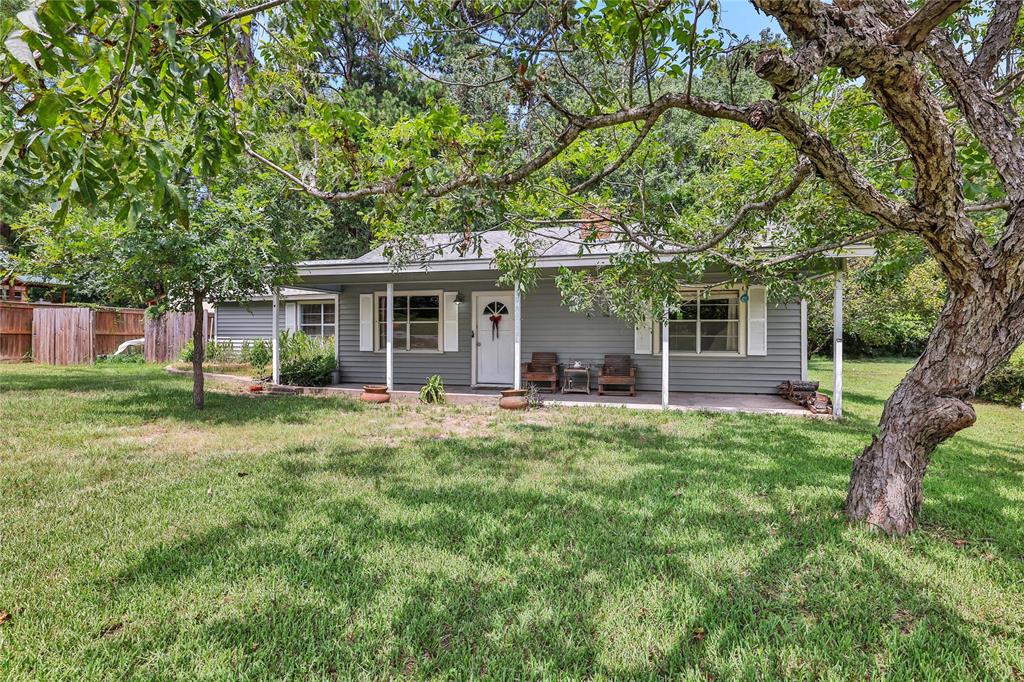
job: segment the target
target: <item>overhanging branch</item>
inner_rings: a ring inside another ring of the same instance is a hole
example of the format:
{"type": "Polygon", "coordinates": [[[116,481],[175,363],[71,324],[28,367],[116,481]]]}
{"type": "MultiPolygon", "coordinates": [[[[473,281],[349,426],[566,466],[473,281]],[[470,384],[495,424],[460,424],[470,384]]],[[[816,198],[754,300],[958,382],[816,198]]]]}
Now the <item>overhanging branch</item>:
{"type": "Polygon", "coordinates": [[[927,40],[931,31],[967,4],[969,0],[929,0],[904,23],[893,31],[889,42],[893,45],[904,47],[910,50],[916,50],[921,48],[927,40]]]}

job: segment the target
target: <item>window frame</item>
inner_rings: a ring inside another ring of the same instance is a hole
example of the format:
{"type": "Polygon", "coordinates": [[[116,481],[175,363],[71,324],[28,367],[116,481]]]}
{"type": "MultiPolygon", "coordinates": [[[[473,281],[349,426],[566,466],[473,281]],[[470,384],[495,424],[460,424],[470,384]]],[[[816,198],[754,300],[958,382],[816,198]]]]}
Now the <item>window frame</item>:
{"type": "MultiPolygon", "coordinates": [[[[405,321],[407,327],[406,342],[406,348],[395,346],[393,352],[402,353],[440,354],[444,352],[444,290],[417,290],[405,291],[394,291],[392,298],[396,299],[417,296],[436,296],[438,300],[438,318],[437,322],[438,330],[437,336],[438,340],[437,348],[423,348],[415,349],[410,347],[412,335],[408,331],[408,327],[411,323],[410,319],[405,321]]],[[[381,319],[381,311],[379,303],[379,298],[388,296],[386,291],[375,291],[374,295],[373,316],[373,332],[374,352],[381,353],[386,352],[386,341],[382,343],[379,333],[380,324],[386,324],[385,320],[381,319]]]]}
{"type": "Polygon", "coordinates": [[[338,311],[334,301],[322,300],[324,301],[297,301],[296,322],[297,331],[308,336],[314,336],[306,332],[305,327],[319,327],[320,331],[320,335],[315,338],[332,338],[337,335],[338,325],[338,311]],[[304,323],[304,306],[320,306],[320,320],[319,324],[310,324],[308,325],[304,323]],[[328,325],[324,320],[326,306],[331,306],[334,310],[334,322],[328,325]],[[326,326],[332,327],[335,331],[330,335],[325,335],[323,332],[326,326]]]}
{"type": "MultiPolygon", "coordinates": [[[[702,356],[711,357],[747,357],[747,309],[748,303],[743,301],[742,297],[746,292],[746,288],[731,287],[718,289],[714,288],[699,288],[690,286],[679,288],[680,294],[695,296],[697,303],[697,317],[695,321],[695,351],[685,351],[669,350],[669,356],[698,357],[702,356]],[[702,300],[716,295],[735,295],[738,306],[738,320],[712,320],[717,321],[737,322],[738,326],[737,351],[701,351],[701,328],[700,309],[702,300]]],[[[655,346],[655,355],[661,355],[661,338],[662,324],[655,322],[653,338],[655,346]]]]}

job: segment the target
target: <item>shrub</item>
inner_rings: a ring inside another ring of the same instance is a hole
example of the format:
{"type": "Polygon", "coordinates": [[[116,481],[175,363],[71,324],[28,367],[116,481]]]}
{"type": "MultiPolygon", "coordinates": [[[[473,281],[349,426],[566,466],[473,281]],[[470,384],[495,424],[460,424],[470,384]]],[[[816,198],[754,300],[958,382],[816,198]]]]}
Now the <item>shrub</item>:
{"type": "Polygon", "coordinates": [[[192,340],[190,339],[185,344],[179,354],[180,361],[184,363],[191,364],[194,357],[194,345],[192,340]]]}
{"type": "Polygon", "coordinates": [[[982,399],[1010,405],[1019,405],[1024,404],[1024,346],[1011,357],[1009,361],[989,375],[979,388],[977,396],[982,399]]]}
{"type": "Polygon", "coordinates": [[[271,344],[267,341],[262,339],[257,339],[250,345],[248,341],[243,345],[241,358],[244,362],[248,362],[254,369],[257,376],[261,377],[266,375],[268,366],[270,365],[272,358],[271,344]]]}
{"type": "Polygon", "coordinates": [[[97,358],[96,363],[99,364],[116,365],[131,364],[144,364],[145,360],[142,353],[130,350],[120,355],[102,355],[97,358]]]}
{"type": "Polygon", "coordinates": [[[329,383],[331,371],[336,367],[333,339],[308,336],[301,332],[282,331],[279,337],[280,351],[280,379],[283,384],[306,386],[322,386],[329,383]]]}
{"type": "Polygon", "coordinates": [[[429,404],[444,404],[446,401],[446,393],[441,376],[436,374],[429,376],[425,384],[420,390],[419,395],[419,399],[422,403],[429,404]]]}

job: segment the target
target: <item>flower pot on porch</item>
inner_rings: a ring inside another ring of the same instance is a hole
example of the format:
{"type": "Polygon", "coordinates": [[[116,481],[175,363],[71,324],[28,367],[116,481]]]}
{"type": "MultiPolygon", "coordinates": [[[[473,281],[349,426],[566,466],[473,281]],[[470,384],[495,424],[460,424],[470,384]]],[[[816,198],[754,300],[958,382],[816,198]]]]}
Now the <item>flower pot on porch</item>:
{"type": "Polygon", "coordinates": [[[527,390],[523,389],[507,389],[501,391],[501,397],[498,404],[500,408],[510,410],[519,410],[528,408],[527,390]]]}
{"type": "Polygon", "coordinates": [[[389,402],[391,397],[386,385],[364,385],[362,394],[360,396],[361,401],[380,404],[389,402]]]}

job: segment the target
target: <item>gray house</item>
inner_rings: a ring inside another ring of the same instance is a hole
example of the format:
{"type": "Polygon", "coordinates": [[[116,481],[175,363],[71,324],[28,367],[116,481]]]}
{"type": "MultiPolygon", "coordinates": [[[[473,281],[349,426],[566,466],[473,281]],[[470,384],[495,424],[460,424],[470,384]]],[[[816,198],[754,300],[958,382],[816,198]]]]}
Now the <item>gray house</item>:
{"type": "Polygon", "coordinates": [[[510,242],[507,232],[486,232],[479,248],[461,254],[447,233],[426,238],[429,255],[394,269],[380,247],[356,259],[308,261],[299,265],[299,286],[259,300],[218,306],[214,331],[219,342],[275,337],[275,328],[334,338],[343,384],[421,385],[429,375],[440,374],[448,387],[507,387],[520,385],[519,366],[535,352],[555,352],[563,366],[578,362],[596,369],[606,354],[629,354],[637,371],[637,390],[662,393],[666,406],[669,392],[771,394],[783,380],[807,378],[807,335],[806,302],[796,300],[779,304],[768,302],[764,286],[724,284],[703,295],[681,283],[690,298],[670,319],[636,326],[612,317],[572,312],[563,303],[553,281],[559,267],[594,268],[607,264],[621,243],[593,243],[583,251],[561,231],[542,241],[537,263],[540,275],[537,285],[526,292],[498,285],[495,255],[510,242]]]}

